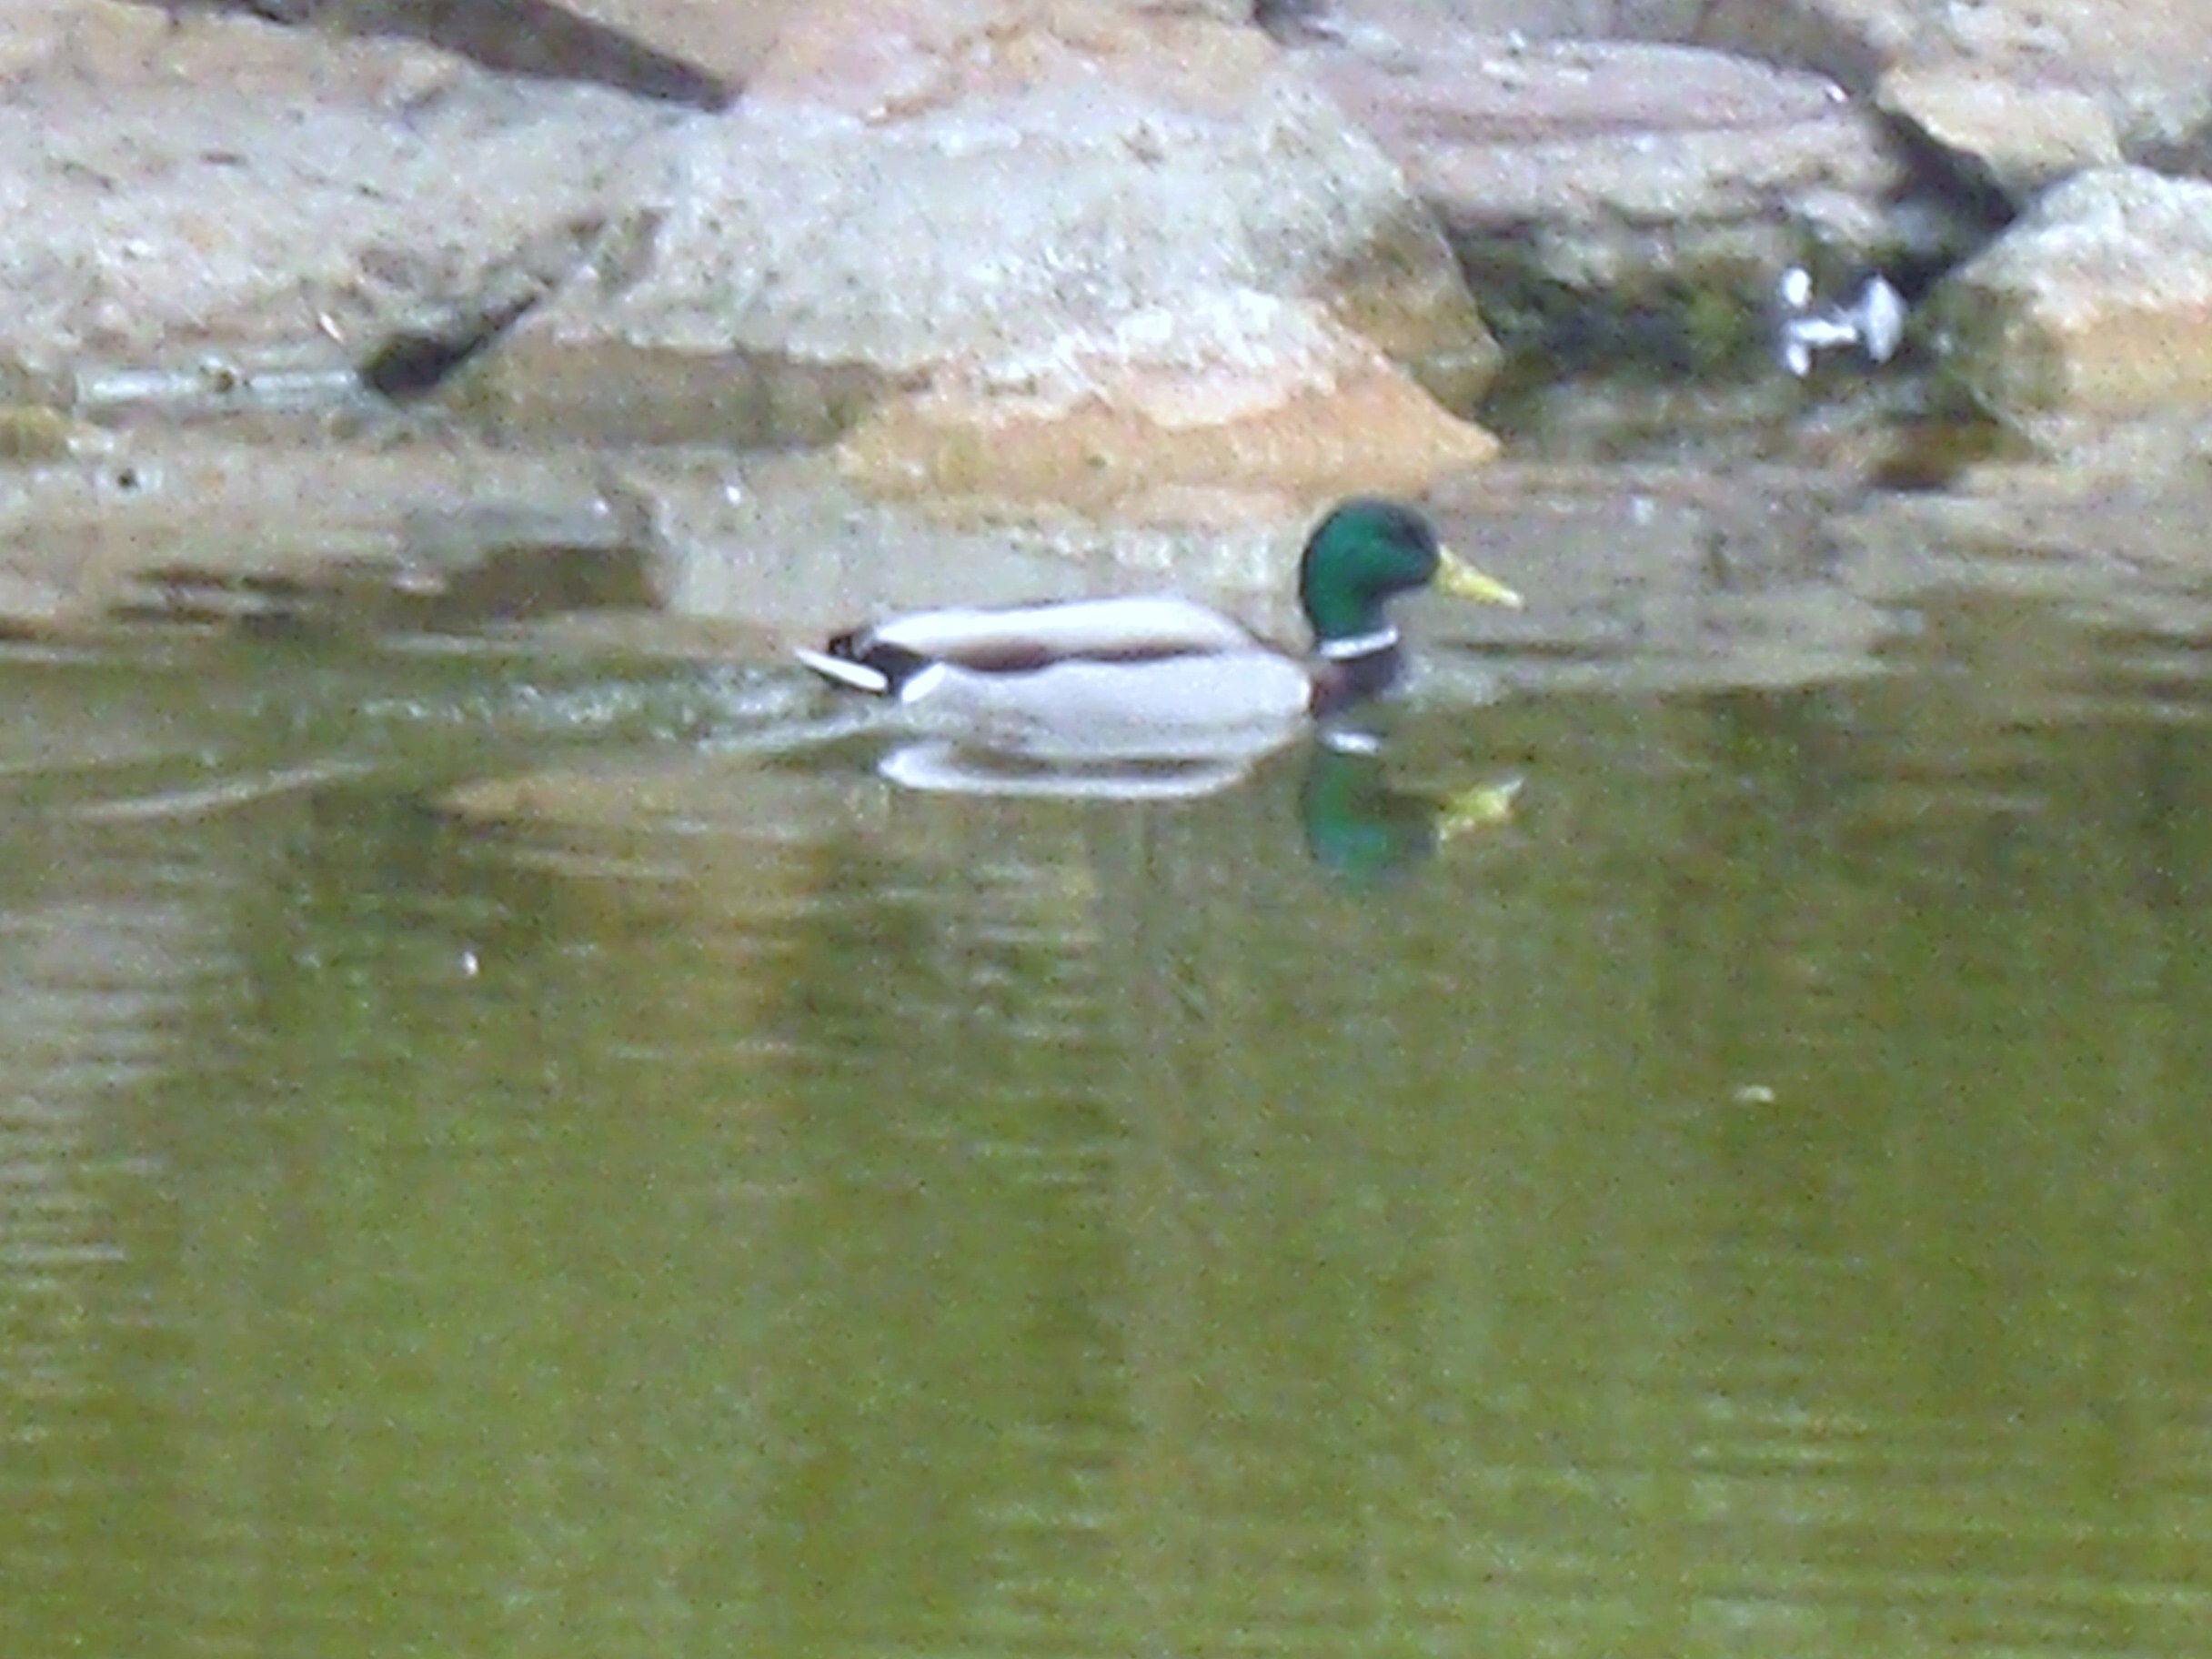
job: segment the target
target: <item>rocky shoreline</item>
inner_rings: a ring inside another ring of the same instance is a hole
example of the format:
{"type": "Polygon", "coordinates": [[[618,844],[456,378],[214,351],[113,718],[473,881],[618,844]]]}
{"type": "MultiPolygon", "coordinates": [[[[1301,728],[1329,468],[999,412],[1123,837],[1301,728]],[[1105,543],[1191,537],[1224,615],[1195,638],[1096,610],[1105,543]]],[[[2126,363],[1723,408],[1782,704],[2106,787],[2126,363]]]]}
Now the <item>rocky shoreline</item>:
{"type": "Polygon", "coordinates": [[[1775,0],[1587,5],[1521,0],[598,0],[508,7],[409,0],[257,0],[251,5],[18,0],[0,26],[0,472],[84,462],[127,474],[133,434],[206,427],[226,439],[404,444],[426,429],[508,446],[809,447],[860,498],[1069,513],[1108,523],[1278,523],[1346,488],[1423,489],[1498,452],[1472,415],[1499,366],[1633,363],[1694,378],[1770,353],[1775,278],[1795,264],[1834,287],[1880,270],[1916,303],[1907,346],[1951,410],[1999,421],[2038,454],[2196,458],[2212,396],[2212,186],[2190,176],[2212,153],[2212,15],[2155,4],[1775,0]]]}

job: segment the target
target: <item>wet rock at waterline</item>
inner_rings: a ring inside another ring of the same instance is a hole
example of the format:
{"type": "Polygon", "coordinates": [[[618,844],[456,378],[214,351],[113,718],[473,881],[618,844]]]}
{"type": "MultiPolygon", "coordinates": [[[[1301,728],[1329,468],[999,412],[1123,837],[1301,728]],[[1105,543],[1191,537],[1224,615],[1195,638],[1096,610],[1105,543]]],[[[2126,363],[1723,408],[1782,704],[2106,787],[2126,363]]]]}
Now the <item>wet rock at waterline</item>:
{"type": "Polygon", "coordinates": [[[1442,473],[1492,458],[1499,446],[1485,431],[1449,414],[1370,344],[1345,330],[1317,306],[1238,289],[1203,296],[1180,309],[1145,308],[1103,328],[1061,338],[1038,354],[946,370],[920,393],[894,397],[870,413],[839,447],[848,477],[882,497],[978,497],[1015,502],[1045,501],[1098,514],[1171,515],[1191,497],[1278,498],[1268,508],[1290,515],[1352,489],[1417,494],[1442,473]]]}
{"type": "Polygon", "coordinates": [[[1333,494],[1380,475],[1479,458],[1490,444],[1433,399],[1464,407],[1487,381],[1497,356],[1446,245],[1395,167],[1257,31],[1183,14],[1059,0],[962,0],[962,4],[826,5],[789,26],[744,102],[724,120],[671,134],[638,168],[634,203],[578,279],[519,327],[476,377],[471,397],[516,431],[817,442],[872,420],[854,456],[859,473],[1025,498],[1123,496],[1188,480],[1194,455],[1232,454],[1241,474],[1265,475],[1296,427],[1346,388],[1330,461],[1298,444],[1279,481],[1299,493],[1333,494]],[[1367,430],[1360,419],[1387,404],[1393,417],[1367,430]],[[1001,472],[1002,438],[1021,454],[1001,472]]]}
{"type": "Polygon", "coordinates": [[[116,441],[112,452],[0,470],[0,634],[84,630],[118,622],[351,632],[478,629],[570,611],[661,607],[669,579],[649,518],[633,498],[579,478],[572,457],[526,456],[451,445],[387,451],[236,444],[194,436],[150,436],[116,441]]]}
{"type": "Polygon", "coordinates": [[[1933,315],[1949,375],[1982,408],[2035,437],[2056,436],[2061,422],[2212,417],[2212,184],[2122,166],[2085,173],[2055,188],[1996,243],[1953,275],[1937,294],[1933,315]]]}

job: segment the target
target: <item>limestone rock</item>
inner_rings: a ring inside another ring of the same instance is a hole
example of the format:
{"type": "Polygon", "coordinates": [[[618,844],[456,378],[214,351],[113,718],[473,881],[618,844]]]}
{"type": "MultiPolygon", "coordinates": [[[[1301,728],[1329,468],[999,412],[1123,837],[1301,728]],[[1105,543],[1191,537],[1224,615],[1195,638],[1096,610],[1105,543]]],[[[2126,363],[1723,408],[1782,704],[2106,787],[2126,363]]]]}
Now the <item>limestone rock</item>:
{"type": "Polygon", "coordinates": [[[2053,415],[2108,420],[2212,409],[2212,185],[2127,166],[2087,171],[2050,191],[2005,236],[1948,278],[1936,297],[1935,316],[1952,376],[1984,408],[2027,431],[2053,415]]]}
{"type": "Polygon", "coordinates": [[[2045,187],[2085,168],[2117,166],[2121,160],[2118,135],[2108,108],[2092,95],[2062,87],[2026,85],[1956,69],[1946,71],[1896,71],[1883,78],[1877,99],[1879,105],[2016,205],[2023,205],[2045,187]]]}
{"type": "Polygon", "coordinates": [[[679,117],[660,106],[589,88],[505,80],[409,45],[322,39],[246,17],[196,15],[173,30],[153,7],[73,0],[69,11],[15,18],[10,49],[22,67],[0,114],[0,357],[66,382],[106,366],[170,366],[188,377],[215,354],[236,379],[274,362],[291,373],[324,368],[338,377],[397,333],[468,328],[488,296],[509,307],[527,303],[583,255],[618,180],[624,146],[679,117]]]}
{"type": "MultiPolygon", "coordinates": [[[[1344,371],[1348,327],[1382,344],[1457,402],[1479,389],[1496,356],[1445,244],[1395,167],[1256,31],[1167,5],[1115,7],[1071,0],[846,0],[795,19],[735,111],[669,137],[586,276],[522,325],[485,370],[481,396],[525,429],[593,427],[639,436],[820,440],[848,427],[884,400],[926,397],[970,410],[1056,353],[1098,369],[1091,400],[1126,437],[1157,423],[1112,401],[1131,381],[1104,371],[1100,354],[1132,347],[1151,313],[1176,317],[1176,351],[1207,365],[1207,396],[1222,411],[1266,404],[1285,378],[1324,398],[1344,371]],[[1266,398],[1227,390],[1241,375],[1266,398]]],[[[1400,372],[1371,352],[1357,377],[1380,382],[1400,372]]],[[[1203,421],[1179,429],[1179,444],[1196,447],[1203,421]]]]}
{"type": "Polygon", "coordinates": [[[2212,82],[2203,74],[2212,14],[2197,0],[1269,0],[1263,14],[1285,38],[1328,36],[1353,46],[1403,35],[1409,27],[1443,28],[1466,37],[1647,42],[1699,46],[1828,77],[1855,96],[1869,96],[1893,70],[1954,73],[2033,88],[2063,88],[2096,98],[2114,123],[2127,158],[2172,167],[2205,167],[2212,154],[2212,82]]]}
{"type": "Polygon", "coordinates": [[[2212,119],[2212,85],[2202,71],[2211,22],[2203,5],[2162,0],[1715,0],[1700,15],[1692,39],[1830,74],[1855,92],[1869,91],[1891,69],[1955,70],[1986,80],[2071,89],[2098,99],[2115,124],[2129,160],[2162,159],[2203,143],[2207,122],[2212,119]]]}

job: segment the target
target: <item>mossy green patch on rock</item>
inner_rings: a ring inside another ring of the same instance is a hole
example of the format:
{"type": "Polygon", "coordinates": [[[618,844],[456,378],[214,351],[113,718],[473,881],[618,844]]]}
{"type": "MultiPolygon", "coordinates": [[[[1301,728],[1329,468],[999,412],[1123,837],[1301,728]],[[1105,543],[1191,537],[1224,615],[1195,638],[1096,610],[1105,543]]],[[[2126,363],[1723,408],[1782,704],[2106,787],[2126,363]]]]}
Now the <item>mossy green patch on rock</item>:
{"type": "Polygon", "coordinates": [[[1771,274],[1763,266],[1733,261],[1700,268],[1694,275],[1664,276],[1594,289],[1568,287],[1513,263],[1506,249],[1470,251],[1485,310],[1509,357],[1504,378],[1556,374],[1562,367],[1677,377],[1730,375],[1769,355],[1772,347],[1770,305],[1771,274]]]}
{"type": "Polygon", "coordinates": [[[0,404],[0,462],[18,463],[61,459],[71,454],[72,440],[77,430],[76,423],[59,411],[38,405],[0,404]]]}

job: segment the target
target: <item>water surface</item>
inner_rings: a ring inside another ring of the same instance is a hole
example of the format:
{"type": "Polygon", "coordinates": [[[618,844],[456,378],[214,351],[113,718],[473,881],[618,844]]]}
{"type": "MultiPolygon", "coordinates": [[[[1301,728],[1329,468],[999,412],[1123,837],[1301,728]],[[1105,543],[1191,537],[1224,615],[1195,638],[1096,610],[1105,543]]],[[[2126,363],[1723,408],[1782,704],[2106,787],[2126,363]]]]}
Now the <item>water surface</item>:
{"type": "Polygon", "coordinates": [[[0,1650],[256,1654],[1152,1653],[1936,1655],[2212,1653],[2212,1170],[2200,1143],[2212,1059],[2212,630],[2146,627],[2034,592],[1925,595],[1869,673],[1754,688],[1524,689],[1484,709],[1416,702],[1379,763],[1291,749],[1242,786],[1191,803],[973,799],[892,789],[867,736],[787,750],[756,740],[822,710],[785,672],[478,649],[146,636],[0,659],[0,1650]],[[1445,801],[1518,778],[1511,816],[1450,834],[1445,801]]]}

